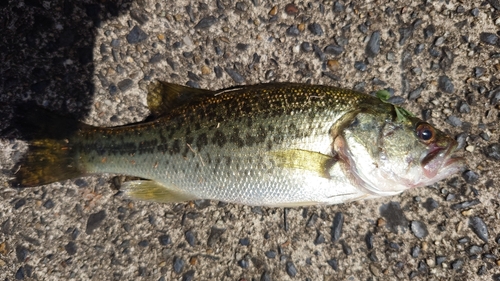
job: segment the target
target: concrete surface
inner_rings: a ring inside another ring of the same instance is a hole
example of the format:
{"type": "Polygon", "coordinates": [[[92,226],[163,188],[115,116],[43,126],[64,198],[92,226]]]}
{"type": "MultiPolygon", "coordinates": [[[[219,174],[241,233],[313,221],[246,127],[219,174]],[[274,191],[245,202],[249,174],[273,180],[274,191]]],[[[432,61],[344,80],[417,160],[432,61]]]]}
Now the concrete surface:
{"type": "Polygon", "coordinates": [[[154,1],[59,1],[3,1],[0,5],[0,28],[3,39],[0,45],[0,104],[2,108],[0,154],[0,280],[409,280],[500,280],[499,225],[499,161],[484,155],[485,148],[499,141],[499,102],[500,40],[497,35],[500,23],[499,1],[298,1],[293,8],[283,1],[154,1]],[[290,209],[249,207],[202,201],[171,205],[127,201],[112,188],[121,178],[114,175],[94,176],[33,188],[17,190],[8,185],[9,171],[27,146],[8,129],[13,104],[32,101],[63,114],[70,114],[92,125],[113,126],[140,121],[148,115],[145,87],[154,79],[217,89],[239,84],[253,84],[272,81],[328,84],[370,92],[390,87],[410,111],[430,117],[430,122],[456,136],[462,143],[461,153],[468,158],[470,173],[453,177],[430,187],[411,190],[397,197],[332,206],[290,209]],[[380,51],[376,42],[367,50],[370,38],[380,30],[380,51]],[[332,236],[340,227],[333,222],[336,215],[342,226],[339,241],[332,236]]]}

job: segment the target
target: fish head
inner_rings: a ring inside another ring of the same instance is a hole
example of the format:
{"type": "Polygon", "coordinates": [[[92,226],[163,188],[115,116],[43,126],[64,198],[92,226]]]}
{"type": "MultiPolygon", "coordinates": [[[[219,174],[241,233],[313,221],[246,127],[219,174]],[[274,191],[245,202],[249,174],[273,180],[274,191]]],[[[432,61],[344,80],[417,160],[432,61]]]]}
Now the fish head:
{"type": "Polygon", "coordinates": [[[409,116],[399,121],[392,113],[370,112],[359,112],[343,130],[336,135],[334,142],[334,149],[341,161],[344,172],[356,186],[370,194],[380,196],[385,196],[397,194],[409,188],[430,185],[461,170],[465,164],[465,160],[454,155],[457,147],[457,142],[449,136],[428,123],[417,118],[409,116]]]}

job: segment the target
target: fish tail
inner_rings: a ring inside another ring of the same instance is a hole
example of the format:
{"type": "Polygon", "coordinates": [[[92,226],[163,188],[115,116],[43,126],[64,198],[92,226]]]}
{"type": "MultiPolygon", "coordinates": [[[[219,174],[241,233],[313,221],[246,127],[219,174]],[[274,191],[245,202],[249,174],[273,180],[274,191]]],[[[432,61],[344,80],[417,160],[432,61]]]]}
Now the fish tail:
{"type": "Polygon", "coordinates": [[[18,107],[15,111],[12,124],[20,134],[22,139],[28,140],[28,151],[15,166],[12,171],[14,178],[11,182],[12,186],[17,187],[29,187],[42,185],[78,177],[86,173],[78,168],[77,158],[70,140],[73,135],[81,128],[90,126],[81,123],[74,119],[59,115],[39,107],[28,107],[24,105],[18,107]]]}

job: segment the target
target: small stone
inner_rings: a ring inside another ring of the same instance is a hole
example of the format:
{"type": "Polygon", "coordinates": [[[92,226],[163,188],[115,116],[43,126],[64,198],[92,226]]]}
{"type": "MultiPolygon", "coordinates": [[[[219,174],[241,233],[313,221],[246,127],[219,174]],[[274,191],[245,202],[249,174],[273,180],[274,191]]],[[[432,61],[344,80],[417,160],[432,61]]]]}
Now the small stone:
{"type": "Polygon", "coordinates": [[[479,10],[476,6],[475,8],[473,8],[470,12],[472,16],[477,17],[479,14],[479,10]]]}
{"type": "Polygon", "coordinates": [[[173,260],[173,266],[174,272],[178,274],[181,273],[184,266],[184,261],[179,257],[175,256],[173,260]]]}
{"type": "Polygon", "coordinates": [[[139,11],[135,9],[134,9],[130,11],[130,15],[132,19],[136,20],[140,25],[142,25],[149,21],[149,19],[146,14],[142,13],[139,11]]]}
{"type": "Polygon", "coordinates": [[[286,262],[285,266],[287,274],[291,277],[295,277],[297,274],[297,270],[293,262],[289,261],[287,262],[286,262]]]}
{"type": "Polygon", "coordinates": [[[455,127],[461,127],[462,125],[462,121],[457,117],[453,115],[449,116],[446,120],[446,122],[455,127]]]}
{"type": "Polygon", "coordinates": [[[354,64],[354,67],[358,70],[363,72],[367,70],[367,66],[364,62],[360,61],[356,61],[354,64]]]}
{"type": "Polygon", "coordinates": [[[268,251],[266,251],[265,254],[267,258],[274,259],[276,256],[276,252],[272,250],[268,251]]]}
{"type": "Polygon", "coordinates": [[[397,234],[400,228],[403,233],[407,230],[408,222],[399,203],[397,202],[390,202],[387,204],[383,204],[379,209],[380,213],[385,219],[385,226],[392,232],[397,234]]]}
{"type": "Polygon", "coordinates": [[[189,245],[191,246],[195,246],[196,239],[194,234],[193,231],[189,230],[185,232],[185,238],[189,245]]]}
{"type": "Polygon", "coordinates": [[[419,54],[424,51],[425,47],[425,45],[423,44],[417,44],[414,50],[414,54],[416,55],[419,54]]]}
{"type": "Polygon", "coordinates": [[[264,271],[262,275],[261,276],[260,281],[270,281],[272,280],[271,275],[269,271],[264,271]]]}
{"type": "Polygon", "coordinates": [[[464,261],[461,259],[458,259],[454,260],[451,264],[451,268],[457,271],[461,269],[463,267],[464,261]]]}
{"type": "Polygon", "coordinates": [[[86,229],[86,233],[89,235],[93,233],[94,230],[101,226],[103,222],[106,217],[106,212],[103,210],[96,213],[90,215],[87,221],[86,229]]]}
{"type": "Polygon", "coordinates": [[[375,263],[371,263],[369,267],[370,271],[374,276],[379,277],[382,275],[382,271],[379,265],[375,263]]]}
{"type": "Polygon", "coordinates": [[[474,255],[482,253],[483,249],[480,247],[476,245],[471,245],[471,246],[467,248],[467,251],[469,255],[474,255]]]}
{"type": "Polygon", "coordinates": [[[327,60],[327,63],[326,61],[327,66],[330,70],[334,72],[338,70],[339,70],[340,66],[340,64],[338,60],[327,60]]]}
{"type": "Polygon", "coordinates": [[[323,53],[330,54],[336,56],[340,55],[344,50],[344,48],[343,47],[338,45],[330,44],[325,47],[323,51],[325,52],[323,53]]]}
{"type": "Polygon", "coordinates": [[[479,175],[476,173],[470,170],[467,170],[462,173],[462,176],[464,179],[468,184],[472,184],[476,183],[479,178],[479,175]]]}
{"type": "Polygon", "coordinates": [[[371,250],[374,248],[374,236],[372,232],[371,231],[367,231],[369,232],[365,235],[365,242],[367,246],[368,249],[371,250]]]}
{"type": "Polygon", "coordinates": [[[166,246],[165,245],[171,244],[171,239],[169,235],[162,235],[158,238],[160,245],[166,246]]]}
{"type": "Polygon", "coordinates": [[[466,209],[472,207],[481,203],[479,199],[473,199],[475,200],[466,201],[451,205],[450,209],[451,208],[453,210],[461,210],[466,209]]]}
{"type": "Polygon", "coordinates": [[[352,249],[347,243],[344,239],[343,239],[339,241],[342,245],[342,249],[345,255],[351,255],[352,253],[352,249]]]}
{"type": "Polygon", "coordinates": [[[441,265],[445,260],[446,262],[446,257],[444,256],[436,256],[436,266],[437,266],[441,265]]]}
{"type": "Polygon", "coordinates": [[[332,242],[335,242],[339,240],[342,234],[342,229],[344,221],[344,217],[343,213],[339,212],[337,212],[334,217],[333,224],[331,230],[331,234],[332,242]]]}
{"type": "Polygon", "coordinates": [[[147,240],[141,240],[138,244],[139,246],[144,248],[147,247],[148,247],[149,243],[149,241],[147,240]]]}
{"type": "Polygon", "coordinates": [[[489,158],[495,160],[500,161],[500,143],[495,143],[488,145],[484,150],[484,154],[489,158]]]}
{"type": "Polygon", "coordinates": [[[431,24],[432,25],[430,25],[425,28],[424,27],[423,33],[424,31],[424,37],[425,39],[429,38],[433,36],[435,32],[435,26],[431,24]]]}
{"type": "Polygon", "coordinates": [[[474,74],[476,78],[479,78],[480,77],[485,73],[486,69],[487,68],[481,67],[476,67],[472,70],[474,70],[474,74]]]}
{"type": "Polygon", "coordinates": [[[77,248],[76,244],[72,241],[70,242],[64,247],[66,251],[69,255],[73,255],[76,254],[77,250],[77,248]]]}
{"type": "Polygon", "coordinates": [[[207,75],[211,74],[211,70],[208,66],[204,65],[201,67],[201,71],[202,75],[207,75]]]}
{"type": "Polygon", "coordinates": [[[43,205],[44,207],[48,209],[52,209],[54,206],[54,204],[52,200],[50,199],[48,199],[43,205]]]}
{"type": "Polygon", "coordinates": [[[204,18],[203,18],[196,24],[194,28],[197,29],[207,29],[217,22],[217,18],[214,16],[209,16],[204,18]]]}
{"type": "Polygon", "coordinates": [[[15,204],[14,205],[14,209],[16,209],[16,210],[20,208],[26,204],[26,200],[24,198],[20,198],[22,199],[17,200],[15,204]]]}
{"type": "Polygon", "coordinates": [[[314,244],[317,245],[324,243],[326,240],[322,233],[318,230],[317,233],[317,235],[314,241],[314,244]]]}
{"type": "Polygon", "coordinates": [[[233,68],[225,67],[224,69],[229,76],[237,83],[240,84],[245,82],[245,78],[239,73],[234,69],[233,68]]]}
{"type": "Polygon", "coordinates": [[[323,30],[319,24],[317,23],[313,23],[308,25],[308,29],[310,30],[313,35],[320,36],[324,34],[323,30]]]}
{"type": "Polygon", "coordinates": [[[239,240],[239,244],[243,246],[249,246],[250,244],[250,239],[248,238],[243,238],[239,240]]]}
{"type": "Polygon", "coordinates": [[[163,59],[164,58],[162,54],[158,53],[157,53],[151,57],[149,61],[149,63],[154,64],[161,62],[163,59]]]}
{"type": "MultiPolygon", "coordinates": [[[[29,254],[29,253],[28,249],[23,246],[19,245],[15,249],[18,262],[24,263],[27,258],[29,254]]],[[[2,254],[4,254],[3,252],[6,252],[6,248],[5,243],[2,243],[1,247],[2,245],[3,250],[2,250],[2,254]]]]}
{"type": "Polygon", "coordinates": [[[495,34],[494,33],[482,32],[480,35],[480,40],[485,43],[491,45],[496,45],[498,41],[498,36],[495,34]]]}
{"type": "Polygon", "coordinates": [[[298,6],[293,3],[290,3],[285,6],[285,13],[289,15],[297,15],[299,12],[299,10],[298,6]]]}
{"type": "Polygon", "coordinates": [[[246,3],[244,2],[237,2],[235,5],[236,10],[240,11],[241,12],[246,12],[248,9],[248,7],[246,3]]]}
{"type": "Polygon", "coordinates": [[[270,10],[268,14],[271,16],[275,16],[277,14],[278,10],[278,6],[273,6],[271,10],[270,10]]]}
{"type": "Polygon", "coordinates": [[[433,211],[435,209],[439,206],[438,202],[432,198],[427,198],[426,202],[423,205],[424,208],[429,212],[433,211]]]}
{"type": "Polygon", "coordinates": [[[300,34],[300,32],[296,25],[291,25],[286,31],[286,35],[291,36],[299,36],[300,34]]]}
{"type": "Polygon", "coordinates": [[[417,244],[417,246],[414,246],[411,250],[411,256],[414,258],[418,258],[418,257],[420,253],[420,248],[417,244]]]}
{"type": "Polygon", "coordinates": [[[334,13],[340,13],[344,11],[344,9],[345,9],[343,4],[339,1],[335,1],[333,5],[333,9],[332,9],[334,13]]]}
{"type": "Polygon", "coordinates": [[[337,259],[334,258],[327,261],[327,262],[332,268],[333,269],[336,271],[338,271],[338,263],[337,259]]]}
{"type": "Polygon", "coordinates": [[[368,57],[372,57],[372,58],[379,54],[380,50],[380,45],[381,35],[380,31],[374,31],[371,35],[369,40],[366,46],[365,51],[365,52],[368,57]]]}
{"type": "Polygon", "coordinates": [[[134,44],[139,43],[147,39],[148,37],[148,35],[137,25],[133,27],[133,28],[128,34],[126,37],[128,43],[130,44],[134,44]]]}
{"type": "Polygon", "coordinates": [[[237,262],[238,266],[240,266],[240,267],[245,269],[249,267],[249,263],[246,259],[242,259],[237,262]]]}
{"type": "Polygon", "coordinates": [[[474,217],[469,218],[469,226],[478,237],[486,243],[488,242],[488,229],[486,225],[483,220],[479,217],[476,216],[474,217]]]}
{"type": "Polygon", "coordinates": [[[305,52],[309,52],[313,51],[313,49],[310,43],[308,42],[303,42],[301,45],[301,49],[305,52]]]}
{"type": "Polygon", "coordinates": [[[181,280],[184,281],[192,281],[194,279],[195,271],[196,270],[190,270],[185,273],[184,274],[181,280]]]}
{"type": "Polygon", "coordinates": [[[440,76],[438,80],[438,86],[441,91],[448,93],[453,93],[454,91],[454,86],[450,79],[446,76],[440,76]]]}
{"type": "Polygon", "coordinates": [[[125,92],[130,89],[131,89],[134,84],[133,80],[132,80],[128,78],[127,79],[121,80],[117,85],[119,89],[123,92],[125,92]]]}

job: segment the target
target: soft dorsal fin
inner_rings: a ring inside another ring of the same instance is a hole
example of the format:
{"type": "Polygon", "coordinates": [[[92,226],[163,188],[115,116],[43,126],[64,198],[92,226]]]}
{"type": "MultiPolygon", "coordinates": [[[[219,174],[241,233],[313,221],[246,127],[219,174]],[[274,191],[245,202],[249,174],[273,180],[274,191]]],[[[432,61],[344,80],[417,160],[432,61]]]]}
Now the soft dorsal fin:
{"type": "Polygon", "coordinates": [[[306,170],[316,173],[319,177],[329,178],[330,176],[328,170],[337,162],[337,158],[335,157],[312,151],[303,150],[297,149],[290,149],[286,150],[275,151],[269,152],[273,157],[279,167],[306,170]]]}
{"type": "Polygon", "coordinates": [[[152,114],[153,115],[158,117],[167,114],[172,109],[186,104],[196,102],[214,96],[216,92],[208,90],[193,88],[161,81],[152,82],[148,87],[148,95],[147,99],[148,107],[152,114]]]}

